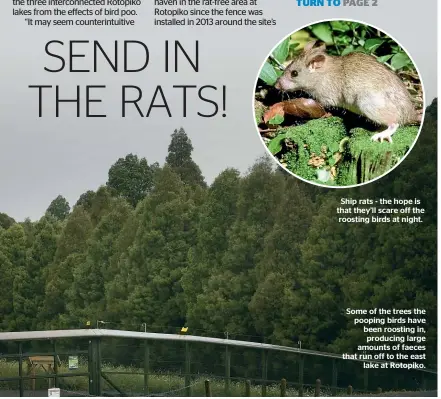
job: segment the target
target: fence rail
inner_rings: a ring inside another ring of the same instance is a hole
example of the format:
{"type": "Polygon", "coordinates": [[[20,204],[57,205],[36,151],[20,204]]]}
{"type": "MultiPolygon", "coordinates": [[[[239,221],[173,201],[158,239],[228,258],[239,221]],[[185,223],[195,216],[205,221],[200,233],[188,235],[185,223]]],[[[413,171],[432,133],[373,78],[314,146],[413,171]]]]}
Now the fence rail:
{"type": "MultiPolygon", "coordinates": [[[[17,332],[6,332],[0,333],[0,341],[19,341],[40,340],[70,338],[90,338],[94,337],[129,338],[133,339],[167,341],[194,342],[227,346],[237,346],[245,348],[253,348],[257,349],[287,352],[315,356],[325,357],[339,359],[344,359],[341,354],[310,350],[292,347],[245,341],[206,337],[186,335],[156,333],[138,332],[118,330],[96,329],[89,330],[87,329],[79,330],[65,330],[43,331],[17,332]]],[[[374,363],[390,363],[386,361],[372,360],[351,359],[351,361],[374,363]]],[[[421,372],[436,374],[438,371],[431,369],[422,369],[421,372]]]]}

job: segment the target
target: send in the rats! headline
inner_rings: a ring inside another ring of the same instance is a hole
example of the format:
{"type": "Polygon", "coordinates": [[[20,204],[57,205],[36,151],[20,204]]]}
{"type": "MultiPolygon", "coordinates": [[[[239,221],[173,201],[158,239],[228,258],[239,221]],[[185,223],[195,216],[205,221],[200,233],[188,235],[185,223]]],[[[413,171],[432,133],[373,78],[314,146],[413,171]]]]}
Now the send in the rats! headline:
{"type": "MultiPolygon", "coordinates": [[[[113,46],[103,45],[99,41],[73,40],[66,42],[52,39],[45,44],[44,51],[51,66],[44,66],[44,70],[49,73],[98,73],[105,70],[113,72],[134,73],[148,72],[149,65],[153,62],[163,62],[165,73],[179,73],[183,68],[195,73],[200,71],[200,56],[199,41],[195,41],[191,46],[185,46],[179,41],[165,41],[163,57],[151,57],[148,46],[143,42],[134,40],[114,41],[113,46]]],[[[121,117],[136,115],[140,117],[161,116],[170,117],[188,117],[188,104],[200,104],[202,110],[195,111],[198,117],[209,118],[217,116],[226,117],[226,86],[183,84],[165,88],[158,84],[147,97],[140,86],[132,85],[121,85],[121,117]],[[180,110],[172,110],[168,101],[169,97],[182,98],[180,110]]],[[[77,86],[73,94],[72,87],[66,88],[60,85],[31,84],[27,87],[33,91],[38,102],[38,117],[60,117],[70,113],[77,117],[96,118],[107,118],[102,105],[105,99],[106,85],[97,85],[77,86]],[[44,112],[47,102],[55,104],[55,112],[44,112]]]]}

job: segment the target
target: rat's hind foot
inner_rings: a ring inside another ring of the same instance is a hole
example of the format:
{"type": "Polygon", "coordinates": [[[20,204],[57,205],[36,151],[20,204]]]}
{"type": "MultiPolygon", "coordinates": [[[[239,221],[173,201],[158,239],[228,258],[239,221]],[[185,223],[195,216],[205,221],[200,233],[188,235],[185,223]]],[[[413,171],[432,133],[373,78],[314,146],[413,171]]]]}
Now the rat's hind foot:
{"type": "Polygon", "coordinates": [[[332,113],[328,112],[325,113],[325,114],[320,117],[321,118],[328,118],[333,116],[332,113]]]}
{"type": "Polygon", "coordinates": [[[373,141],[378,141],[383,142],[383,140],[385,140],[391,143],[392,143],[392,135],[395,133],[399,126],[398,124],[391,124],[385,131],[378,133],[377,133],[371,137],[372,142],[373,141]]]}

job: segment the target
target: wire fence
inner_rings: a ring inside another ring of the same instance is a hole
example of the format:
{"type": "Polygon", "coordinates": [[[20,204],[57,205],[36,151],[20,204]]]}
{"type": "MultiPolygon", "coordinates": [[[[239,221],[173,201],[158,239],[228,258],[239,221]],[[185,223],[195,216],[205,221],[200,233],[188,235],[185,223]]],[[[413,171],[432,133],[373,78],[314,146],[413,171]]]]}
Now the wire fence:
{"type": "Polygon", "coordinates": [[[53,386],[60,387],[62,396],[97,396],[90,385],[92,367],[96,372],[94,380],[99,379],[99,384],[94,388],[109,396],[207,396],[207,381],[209,381],[210,396],[281,396],[281,391],[287,396],[316,396],[318,380],[320,394],[324,396],[351,396],[389,391],[424,391],[437,389],[437,374],[411,369],[365,369],[362,362],[324,356],[319,353],[307,354],[278,350],[270,350],[259,347],[246,347],[197,342],[187,342],[177,337],[175,341],[171,340],[140,339],[135,337],[103,336],[94,339],[99,341],[99,355],[91,349],[91,339],[86,337],[71,337],[59,339],[11,341],[0,341],[0,391],[34,396],[31,392],[42,392],[53,386]],[[29,358],[43,355],[55,357],[60,361],[50,369],[39,366],[35,371],[29,364],[29,358]],[[69,360],[73,356],[77,358],[76,367],[71,367],[69,360]],[[282,378],[286,386],[282,389],[282,378]]]}

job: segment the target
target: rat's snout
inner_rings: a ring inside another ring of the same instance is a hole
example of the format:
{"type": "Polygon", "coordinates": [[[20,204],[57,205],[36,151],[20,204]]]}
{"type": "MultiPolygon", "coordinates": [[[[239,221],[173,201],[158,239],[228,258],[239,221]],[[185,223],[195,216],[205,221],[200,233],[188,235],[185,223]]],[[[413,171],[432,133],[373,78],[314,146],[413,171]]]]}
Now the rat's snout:
{"type": "Polygon", "coordinates": [[[284,91],[286,88],[286,80],[284,76],[285,75],[281,75],[277,80],[274,86],[277,90],[284,91]]]}
{"type": "Polygon", "coordinates": [[[281,91],[289,91],[291,88],[292,82],[284,75],[283,75],[279,77],[274,86],[277,89],[281,91]]]}

